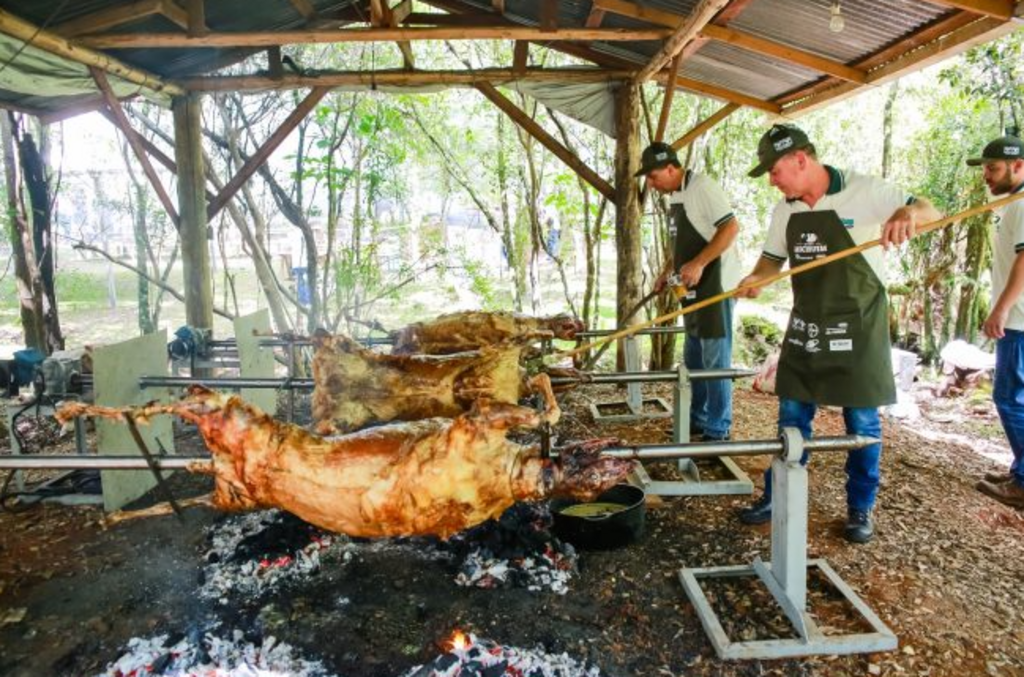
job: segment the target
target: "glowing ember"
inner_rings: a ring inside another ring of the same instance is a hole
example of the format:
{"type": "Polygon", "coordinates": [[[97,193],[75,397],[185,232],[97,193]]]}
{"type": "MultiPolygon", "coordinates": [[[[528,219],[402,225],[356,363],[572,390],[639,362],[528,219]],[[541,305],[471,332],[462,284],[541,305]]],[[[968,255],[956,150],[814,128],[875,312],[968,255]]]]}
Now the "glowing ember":
{"type": "Polygon", "coordinates": [[[450,640],[445,644],[445,648],[449,648],[454,651],[465,651],[471,643],[467,635],[460,630],[455,630],[450,640]]]}

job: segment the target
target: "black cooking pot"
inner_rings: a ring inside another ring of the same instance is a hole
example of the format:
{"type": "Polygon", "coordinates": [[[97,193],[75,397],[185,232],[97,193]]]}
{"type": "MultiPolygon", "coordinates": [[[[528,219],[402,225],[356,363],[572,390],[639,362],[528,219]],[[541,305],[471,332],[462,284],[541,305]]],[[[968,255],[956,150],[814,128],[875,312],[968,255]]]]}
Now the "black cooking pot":
{"type": "Polygon", "coordinates": [[[591,503],[584,503],[568,498],[552,499],[550,506],[554,521],[554,530],[557,536],[581,549],[599,550],[617,548],[634,542],[642,536],[645,522],[645,491],[628,483],[615,486],[601,494],[591,503]],[[613,504],[615,509],[604,509],[599,504],[613,504]]]}

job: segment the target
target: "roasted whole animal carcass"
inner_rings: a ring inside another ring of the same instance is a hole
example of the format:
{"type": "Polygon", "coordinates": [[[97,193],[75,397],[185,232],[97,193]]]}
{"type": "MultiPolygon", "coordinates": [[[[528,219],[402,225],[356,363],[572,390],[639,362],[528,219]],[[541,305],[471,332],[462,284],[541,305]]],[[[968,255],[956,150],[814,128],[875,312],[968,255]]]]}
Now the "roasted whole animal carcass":
{"type": "Polygon", "coordinates": [[[312,338],[316,348],[313,363],[314,386],[312,412],[317,432],[324,434],[355,431],[369,424],[399,420],[416,420],[439,416],[451,418],[467,411],[477,399],[515,405],[528,390],[524,372],[519,365],[523,344],[506,343],[451,355],[384,355],[366,349],[345,335],[330,335],[320,330],[312,338]]]}
{"type": "Polygon", "coordinates": [[[333,439],[319,437],[291,424],[279,422],[241,399],[194,386],[181,402],[120,409],[74,403],[63,406],[57,414],[62,421],[81,415],[99,416],[121,421],[128,415],[141,422],[157,414],[173,414],[196,424],[213,456],[212,465],[198,464],[191,470],[215,475],[214,506],[228,511],[278,507],[324,529],[362,537],[429,535],[445,537],[497,516],[514,503],[564,495],[587,501],[625,478],[634,465],[629,461],[599,457],[600,441],[562,450],[557,461],[540,457],[538,448],[515,443],[505,437],[510,429],[556,422],[560,413],[545,375],[535,378],[535,385],[544,395],[546,407],[542,412],[514,405],[484,403],[454,420],[437,418],[382,426],[333,439]]]}
{"type": "Polygon", "coordinates": [[[572,339],[584,328],[581,321],[567,314],[544,318],[538,318],[505,312],[466,311],[443,315],[429,322],[413,323],[394,333],[395,342],[392,352],[396,354],[447,354],[469,350],[509,341],[517,342],[534,338],[547,338],[572,339]]]}

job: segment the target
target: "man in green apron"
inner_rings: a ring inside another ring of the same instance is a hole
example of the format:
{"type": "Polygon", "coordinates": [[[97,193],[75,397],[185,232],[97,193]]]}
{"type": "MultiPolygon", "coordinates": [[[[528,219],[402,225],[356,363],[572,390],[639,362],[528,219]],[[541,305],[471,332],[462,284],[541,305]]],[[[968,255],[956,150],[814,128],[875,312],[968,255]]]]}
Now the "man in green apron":
{"type": "MultiPolygon", "coordinates": [[[[895,402],[896,394],[891,362],[883,250],[876,247],[792,277],[794,301],[778,365],[776,391],[779,397],[779,427],[798,427],[806,439],[812,435],[811,424],[819,405],[842,407],[847,432],[881,438],[881,424],[877,407],[895,402]]],[[[837,169],[819,162],[813,145],[802,130],[788,125],[776,125],[763,135],[758,146],[758,165],[749,173],[752,178],[768,173],[770,181],[785,197],[774,209],[762,254],[754,269],[740,284],[751,287],[741,295],[752,298],[759,294],[758,283],[781,270],[787,259],[793,267],[880,237],[885,247],[902,244],[914,234],[915,225],[940,218],[930,202],[915,198],[880,179],[837,169]]],[[[874,537],[872,514],[879,484],[881,443],[849,451],[846,465],[848,514],[844,533],[848,541],[863,543],[874,537]]],[[[771,469],[765,474],[765,493],[756,503],[740,512],[740,520],[751,525],[771,520],[771,469]]]]}
{"type": "MultiPolygon", "coordinates": [[[[739,228],[728,200],[720,186],[711,178],[682,168],[675,151],[668,143],[654,142],[643,152],[637,177],[645,175],[648,186],[669,197],[669,237],[673,245],[673,257],[653,286],[657,292],[663,289],[671,275],[677,275],[684,292],[679,301],[684,307],[735,287],[740,275],[739,262],[733,247],[739,228]]],[[[686,333],[683,356],[687,369],[723,369],[731,367],[733,298],[683,316],[686,333]]],[[[694,381],[690,417],[690,431],[705,441],[729,440],[732,418],[732,382],[728,379],[694,381]]]]}
{"type": "MultiPolygon", "coordinates": [[[[1013,460],[1007,473],[988,473],[976,486],[979,491],[1006,505],[1024,510],[1024,201],[1017,201],[997,211],[992,241],[992,310],[982,326],[985,335],[996,340],[996,360],[993,389],[993,398],[1013,455],[1013,460]]],[[[1014,136],[1003,136],[985,145],[981,157],[968,160],[967,165],[982,166],[985,182],[992,196],[1004,196],[1024,192],[1024,142],[1014,136]]]]}

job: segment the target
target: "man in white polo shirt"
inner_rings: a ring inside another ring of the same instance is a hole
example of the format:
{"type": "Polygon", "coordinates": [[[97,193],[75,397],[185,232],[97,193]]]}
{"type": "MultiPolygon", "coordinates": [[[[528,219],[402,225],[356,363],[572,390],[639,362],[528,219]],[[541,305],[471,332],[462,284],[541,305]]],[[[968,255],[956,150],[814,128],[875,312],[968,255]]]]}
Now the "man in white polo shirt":
{"type": "MultiPolygon", "coordinates": [[[[741,272],[733,246],[740,228],[725,193],[712,178],[682,168],[675,151],[668,143],[654,142],[644,150],[636,177],[645,176],[648,186],[669,197],[669,236],[673,249],[673,259],[655,282],[654,289],[660,292],[671,274],[677,274],[685,292],[679,302],[685,306],[734,288],[741,272]]],[[[684,315],[686,334],[683,359],[687,369],[715,369],[731,367],[733,298],[684,315]]],[[[694,380],[690,416],[690,430],[704,441],[729,440],[732,420],[732,382],[728,379],[694,380]]]]}
{"type": "MultiPolygon", "coordinates": [[[[996,361],[993,398],[1013,454],[1013,460],[1007,473],[988,474],[975,486],[979,491],[1011,507],[1024,509],[1024,395],[1024,277],[1024,201],[1017,201],[996,212],[992,246],[992,310],[981,327],[986,336],[996,340],[996,361]]],[[[994,140],[985,146],[981,156],[967,161],[969,166],[982,166],[984,179],[993,197],[1024,192],[1024,145],[1018,137],[1006,136],[994,140]]]]}
{"type": "MultiPolygon", "coordinates": [[[[896,394],[891,362],[883,250],[874,248],[802,273],[792,278],[794,302],[778,365],[775,389],[779,397],[779,427],[797,427],[807,439],[818,405],[842,406],[847,433],[882,438],[878,406],[895,402],[896,394]]],[[[837,169],[819,162],[813,145],[801,129],[787,125],[776,125],[763,135],[758,146],[758,165],[749,173],[753,178],[768,173],[771,182],[785,197],[775,206],[762,254],[753,271],[739,284],[750,287],[741,294],[753,298],[760,293],[759,282],[781,271],[786,260],[794,267],[880,237],[886,247],[901,244],[915,233],[915,224],[935,220],[940,216],[928,201],[916,198],[880,179],[837,169]]],[[[866,543],[875,535],[872,514],[879,486],[881,443],[849,451],[846,466],[847,517],[844,534],[849,542],[866,543]]],[[[738,515],[743,523],[756,524],[771,520],[771,469],[765,473],[765,495],[738,515]]]]}

